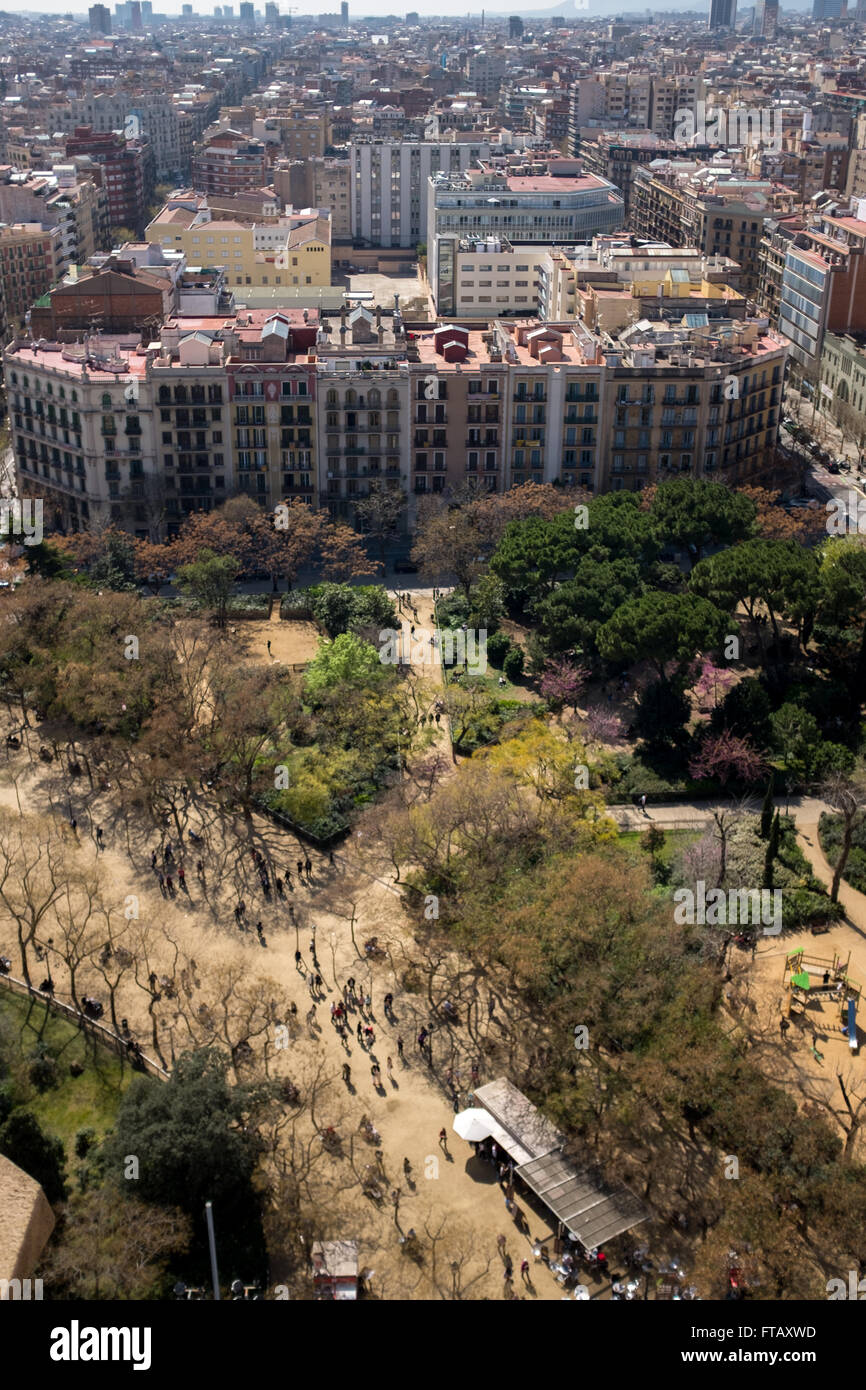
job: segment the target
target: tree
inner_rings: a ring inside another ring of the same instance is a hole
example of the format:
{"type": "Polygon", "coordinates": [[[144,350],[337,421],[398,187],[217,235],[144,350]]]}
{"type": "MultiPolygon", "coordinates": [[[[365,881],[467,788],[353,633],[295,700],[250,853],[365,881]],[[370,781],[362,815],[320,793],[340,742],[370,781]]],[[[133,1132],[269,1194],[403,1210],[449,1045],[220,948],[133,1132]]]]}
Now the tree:
{"type": "Polygon", "coordinates": [[[201,607],[212,612],[219,628],[225,628],[227,619],[227,609],[239,570],[238,562],[230,555],[218,555],[206,547],[200,553],[198,559],[179,568],[177,575],[177,581],[182,593],[190,597],[201,607]]]}
{"type": "Polygon", "coordinates": [[[339,686],[349,690],[378,685],[386,680],[388,671],[375,648],[352,633],[342,633],[332,641],[322,642],[315,657],[305,672],[304,682],[307,693],[314,697],[327,690],[339,686]]]}
{"type": "Polygon", "coordinates": [[[143,1300],[166,1296],[165,1282],[169,1260],[186,1253],[190,1239],[190,1220],[178,1210],[149,1205],[123,1194],[113,1182],[75,1196],[67,1209],[62,1238],[50,1247],[44,1273],[56,1297],[91,1300],[143,1300]]]}
{"type": "Polygon", "coordinates": [[[650,514],[657,537],[663,545],[675,545],[687,552],[693,567],[699,560],[708,545],[729,545],[753,535],[756,506],[748,497],[730,490],[726,485],[702,479],[679,478],[658,484],[651,503],[650,514]]]}
{"type": "Polygon", "coordinates": [[[747,739],[741,738],[724,729],[720,734],[709,733],[703,738],[699,750],[691,759],[689,765],[690,775],[696,779],[716,778],[724,787],[732,777],[748,783],[755,781],[765,770],[765,764],[761,755],[747,739]]]}
{"type": "Polygon", "coordinates": [[[772,821],[770,834],[765,852],[764,869],[762,888],[772,890],[774,885],[774,862],[778,855],[781,838],[780,813],[777,809],[772,821]]]}
{"type": "Polygon", "coordinates": [[[733,733],[751,739],[758,747],[765,748],[769,741],[771,732],[770,719],[772,708],[769,696],[760,679],[749,676],[741,680],[729,691],[720,704],[712,713],[710,722],[713,729],[727,728],[733,733]]]}
{"type": "Polygon", "coordinates": [[[774,794],[774,773],[771,769],[762,806],[760,824],[760,834],[763,839],[769,839],[773,818],[774,794]]]}
{"type": "Polygon", "coordinates": [[[371,489],[368,495],[355,501],[355,515],[361,530],[378,544],[381,563],[384,567],[386,543],[398,533],[408,500],[406,494],[399,488],[374,487],[371,483],[371,489]]]}
{"type": "Polygon", "coordinates": [[[795,541],[750,540],[721,552],[696,565],[689,584],[693,593],[709,598],[730,612],[741,602],[753,622],[762,605],[770,619],[775,637],[779,637],[778,617],[787,616],[800,624],[801,640],[804,644],[808,639],[820,596],[817,561],[814,553],[795,541]]]}
{"type": "Polygon", "coordinates": [[[207,1268],[204,1205],[213,1202],[224,1274],[258,1277],[264,1272],[264,1246],[260,1198],[253,1181],[261,1150],[256,1121],[265,1106],[266,1094],[246,1086],[231,1087],[227,1081],[228,1058],[212,1047],[180,1055],[167,1083],[138,1075],[121,1099],[113,1133],[104,1145],[106,1173],[109,1179],[122,1180],[128,1155],[137,1155],[140,1165],[135,1195],[150,1205],[179,1209],[191,1219],[196,1267],[203,1273],[207,1268]]]}
{"type": "Polygon", "coordinates": [[[634,663],[646,659],[656,667],[661,679],[665,680],[666,667],[671,660],[686,661],[693,659],[696,651],[714,649],[721,645],[727,624],[724,614],[709,600],[686,595],[651,592],[622,604],[608,621],[599,628],[597,638],[600,652],[606,660],[634,663]]]}
{"type": "Polygon", "coordinates": [[[786,702],[771,717],[773,744],[782,757],[786,771],[790,769],[802,776],[807,774],[812,754],[820,741],[816,718],[808,711],[792,702],[786,702]]]}
{"type": "Polygon", "coordinates": [[[168,583],[175,568],[175,558],[171,546],[136,537],[132,542],[134,571],[137,581],[148,586],[154,595],[158,596],[162,588],[168,583]]]}
{"type": "Polygon", "coordinates": [[[830,897],[833,902],[837,902],[841,883],[850,854],[855,833],[863,824],[866,819],[866,775],[861,767],[853,776],[836,773],[826,780],[821,789],[823,798],[842,818],[842,841],[834,868],[830,897]]]}
{"type": "Polygon", "coordinates": [[[547,662],[540,684],[540,693],[547,702],[550,709],[555,712],[561,711],[567,705],[576,710],[578,700],[590,673],[588,667],[578,667],[564,660],[551,660],[547,662]]]}
{"type": "Polygon", "coordinates": [[[64,1147],[62,1141],[45,1133],[34,1115],[28,1109],[14,1109],[0,1128],[0,1152],[40,1184],[48,1201],[53,1205],[66,1200],[64,1147]]]}
{"type": "Polygon", "coordinates": [[[718,666],[708,659],[704,659],[700,664],[700,670],[693,687],[694,691],[703,706],[710,702],[713,709],[717,708],[720,700],[730,688],[735,680],[735,675],[730,669],[718,666]]]}
{"type": "Polygon", "coordinates": [[[475,515],[470,508],[437,508],[435,502],[432,507],[420,509],[415,543],[412,549],[412,558],[428,576],[452,574],[455,578],[469,601],[473,583],[483,574],[485,563],[482,553],[484,538],[475,515]]]}

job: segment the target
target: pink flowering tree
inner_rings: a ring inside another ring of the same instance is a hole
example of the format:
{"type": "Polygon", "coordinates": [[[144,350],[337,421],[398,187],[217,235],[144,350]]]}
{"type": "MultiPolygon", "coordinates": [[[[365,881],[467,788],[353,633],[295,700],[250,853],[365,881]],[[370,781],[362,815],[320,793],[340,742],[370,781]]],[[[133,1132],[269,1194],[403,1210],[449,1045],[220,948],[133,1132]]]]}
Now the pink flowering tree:
{"type": "Polygon", "coordinates": [[[748,739],[740,737],[727,730],[709,735],[703,739],[699,750],[689,763],[690,775],[696,779],[716,779],[724,786],[732,777],[747,783],[755,782],[766,772],[766,764],[762,755],[748,739]]]}
{"type": "Polygon", "coordinates": [[[703,659],[693,687],[702,707],[708,704],[714,709],[720,701],[735,682],[735,674],[727,668],[716,666],[710,659],[703,659]]]}
{"type": "Polygon", "coordinates": [[[564,659],[550,659],[546,663],[540,684],[540,692],[553,712],[559,712],[565,707],[569,706],[576,710],[578,698],[590,675],[588,667],[576,666],[564,659]]]}
{"type": "Polygon", "coordinates": [[[585,726],[590,739],[600,743],[615,743],[623,737],[624,731],[624,725],[622,719],[603,706],[595,705],[588,708],[585,720],[585,726]]]}

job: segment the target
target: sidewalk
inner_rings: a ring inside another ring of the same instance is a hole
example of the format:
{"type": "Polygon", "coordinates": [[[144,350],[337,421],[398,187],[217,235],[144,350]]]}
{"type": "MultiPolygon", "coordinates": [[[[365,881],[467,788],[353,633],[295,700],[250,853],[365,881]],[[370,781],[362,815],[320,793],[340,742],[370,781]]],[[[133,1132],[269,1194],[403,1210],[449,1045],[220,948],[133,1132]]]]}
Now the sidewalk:
{"type": "MultiPolygon", "coordinates": [[[[609,806],[606,812],[616,820],[621,830],[629,831],[645,829],[650,822],[666,829],[698,829],[712,822],[714,812],[731,811],[742,808],[757,813],[761,810],[764,799],[757,797],[744,802],[730,800],[647,805],[645,811],[633,804],[609,806]]],[[[817,824],[820,814],[832,808],[818,798],[793,796],[775,798],[773,805],[783,813],[790,812],[798,822],[817,824]]]]}

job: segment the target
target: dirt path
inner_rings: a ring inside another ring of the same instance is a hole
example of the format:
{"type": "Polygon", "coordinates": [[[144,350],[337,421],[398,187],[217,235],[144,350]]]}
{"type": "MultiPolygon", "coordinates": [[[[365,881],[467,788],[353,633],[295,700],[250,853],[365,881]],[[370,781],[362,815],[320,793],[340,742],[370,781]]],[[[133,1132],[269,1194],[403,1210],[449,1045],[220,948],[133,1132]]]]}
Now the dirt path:
{"type": "MultiPolygon", "coordinates": [[[[382,1135],[384,1190],[401,1190],[397,1220],[389,1201],[378,1211],[356,1189],[342,1205],[335,1199],[333,1236],[361,1236],[361,1263],[376,1271],[371,1288],[382,1297],[449,1297],[451,1274],[432,1282],[426,1229],[435,1233],[446,1222],[441,1251],[461,1262],[461,1281],[472,1284],[471,1297],[502,1298],[502,1268],[495,1243],[502,1232],[515,1265],[515,1289],[527,1297],[558,1300],[563,1293],[546,1267],[532,1265],[533,1289],[523,1289],[517,1274],[522,1258],[532,1258],[530,1236],[521,1235],[507,1214],[496,1176],[450,1129],[455,1113],[443,1077],[450,1066],[465,1102],[473,1061],[480,1065],[480,1082],[493,1079],[482,1045],[485,1031],[498,1030],[498,1021],[435,1030],[432,1070],[414,1046],[420,1024],[432,1021],[427,998],[402,989],[400,959],[408,931],[390,875],[363,822],[333,856],[309,850],[312,874],[298,877],[296,860],[306,856],[291,836],[258,817],[229,829],[227,846],[203,799],[188,806],[188,823],[204,838],[185,855],[189,893],[163,898],[149,860],[160,839],[155,832],[127,835],[109,792],[93,794],[78,782],[56,799],[56,833],[74,841],[64,821],[70,805],[78,823],[76,856],[85,864],[98,864],[119,906],[133,893],[142,924],[157,924],[185,955],[195,958],[201,975],[241,964],[245,981],[266,990],[276,981],[303,1021],[310,1006],[311,945],[314,941],[324,988],[313,1036],[304,1028],[287,1051],[272,1053],[272,1070],[300,1083],[323,1067],[327,1081],[316,1109],[319,1126],[334,1124],[358,1167],[375,1160],[356,1132],[362,1115],[369,1116],[382,1135]],[[371,997],[375,1042],[367,1049],[356,1040],[357,1010],[349,1014],[350,1036],[344,1046],[330,1020],[330,1006],[351,974],[371,997]],[[283,901],[263,896],[246,843],[257,846],[276,874],[291,870],[292,890],[283,901]],[[429,1256],[420,1272],[402,1255],[398,1237],[413,1226],[429,1256]],[[373,963],[363,956],[363,941],[373,934],[388,944],[391,958],[373,963]],[[232,909],[241,895],[247,903],[248,931],[237,930],[232,909]],[[394,994],[394,1021],[385,1021],[382,1001],[386,990],[394,994]],[[200,855],[205,862],[206,886],[198,883],[193,866],[200,855]],[[104,827],[104,851],[96,847],[95,826],[104,827]],[[340,1080],[343,1062],[351,1066],[351,1085],[340,1080]],[[370,1068],[379,1063],[382,1084],[375,1086],[370,1068]],[[447,1130],[447,1152],[438,1145],[441,1127],[447,1130]],[[301,949],[303,975],[295,966],[295,949],[301,949]],[[410,1159],[411,1182],[403,1174],[403,1158],[410,1159]],[[405,1061],[399,1061],[397,1038],[403,1038],[405,1061]],[[262,919],[262,942],[252,928],[262,919]],[[354,941],[349,923],[355,909],[354,941]]],[[[48,809],[47,790],[58,781],[56,767],[26,767],[22,755],[18,790],[28,814],[48,809]]],[[[146,991],[131,986],[119,991],[118,1004],[147,1053],[152,1053],[146,991]]],[[[163,1014],[162,1044],[168,1063],[186,1043],[178,1015],[163,1014]]],[[[77,989],[106,1000],[105,983],[94,969],[81,971],[77,989]]],[[[18,974],[18,956],[9,922],[1,922],[0,945],[18,974]]],[[[542,1218],[526,1208],[531,1236],[551,1243],[551,1228],[542,1218]]],[[[69,999],[63,963],[56,956],[49,962],[58,997],[69,999]]],[[[0,788],[0,804],[18,810],[8,770],[0,788]]],[[[350,1177],[346,1159],[333,1159],[335,1191],[350,1177]]],[[[152,968],[172,974],[171,954],[166,947],[152,968]]]]}

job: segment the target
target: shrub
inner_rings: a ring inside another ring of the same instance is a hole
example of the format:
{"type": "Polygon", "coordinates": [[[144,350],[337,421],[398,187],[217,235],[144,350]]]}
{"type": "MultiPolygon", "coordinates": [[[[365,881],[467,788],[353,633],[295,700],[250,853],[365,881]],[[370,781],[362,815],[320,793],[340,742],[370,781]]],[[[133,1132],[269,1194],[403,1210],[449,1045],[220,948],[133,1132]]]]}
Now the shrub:
{"type": "Polygon", "coordinates": [[[512,643],[511,649],[505,655],[503,663],[503,670],[506,677],[512,682],[520,678],[523,673],[524,663],[524,656],[522,648],[512,643]]]}
{"type": "Polygon", "coordinates": [[[56,1060],[41,1043],[31,1056],[28,1073],[30,1081],[40,1094],[55,1087],[59,1084],[59,1068],[56,1060]]]}
{"type": "Polygon", "coordinates": [[[490,664],[499,667],[504,665],[506,658],[512,649],[513,645],[511,638],[500,630],[489,635],[487,639],[487,657],[490,664]]]}
{"type": "Polygon", "coordinates": [[[74,1140],[74,1150],[77,1157],[81,1159],[85,1158],[90,1150],[96,1142],[97,1137],[94,1129],[87,1127],[77,1131],[74,1140]]]}

